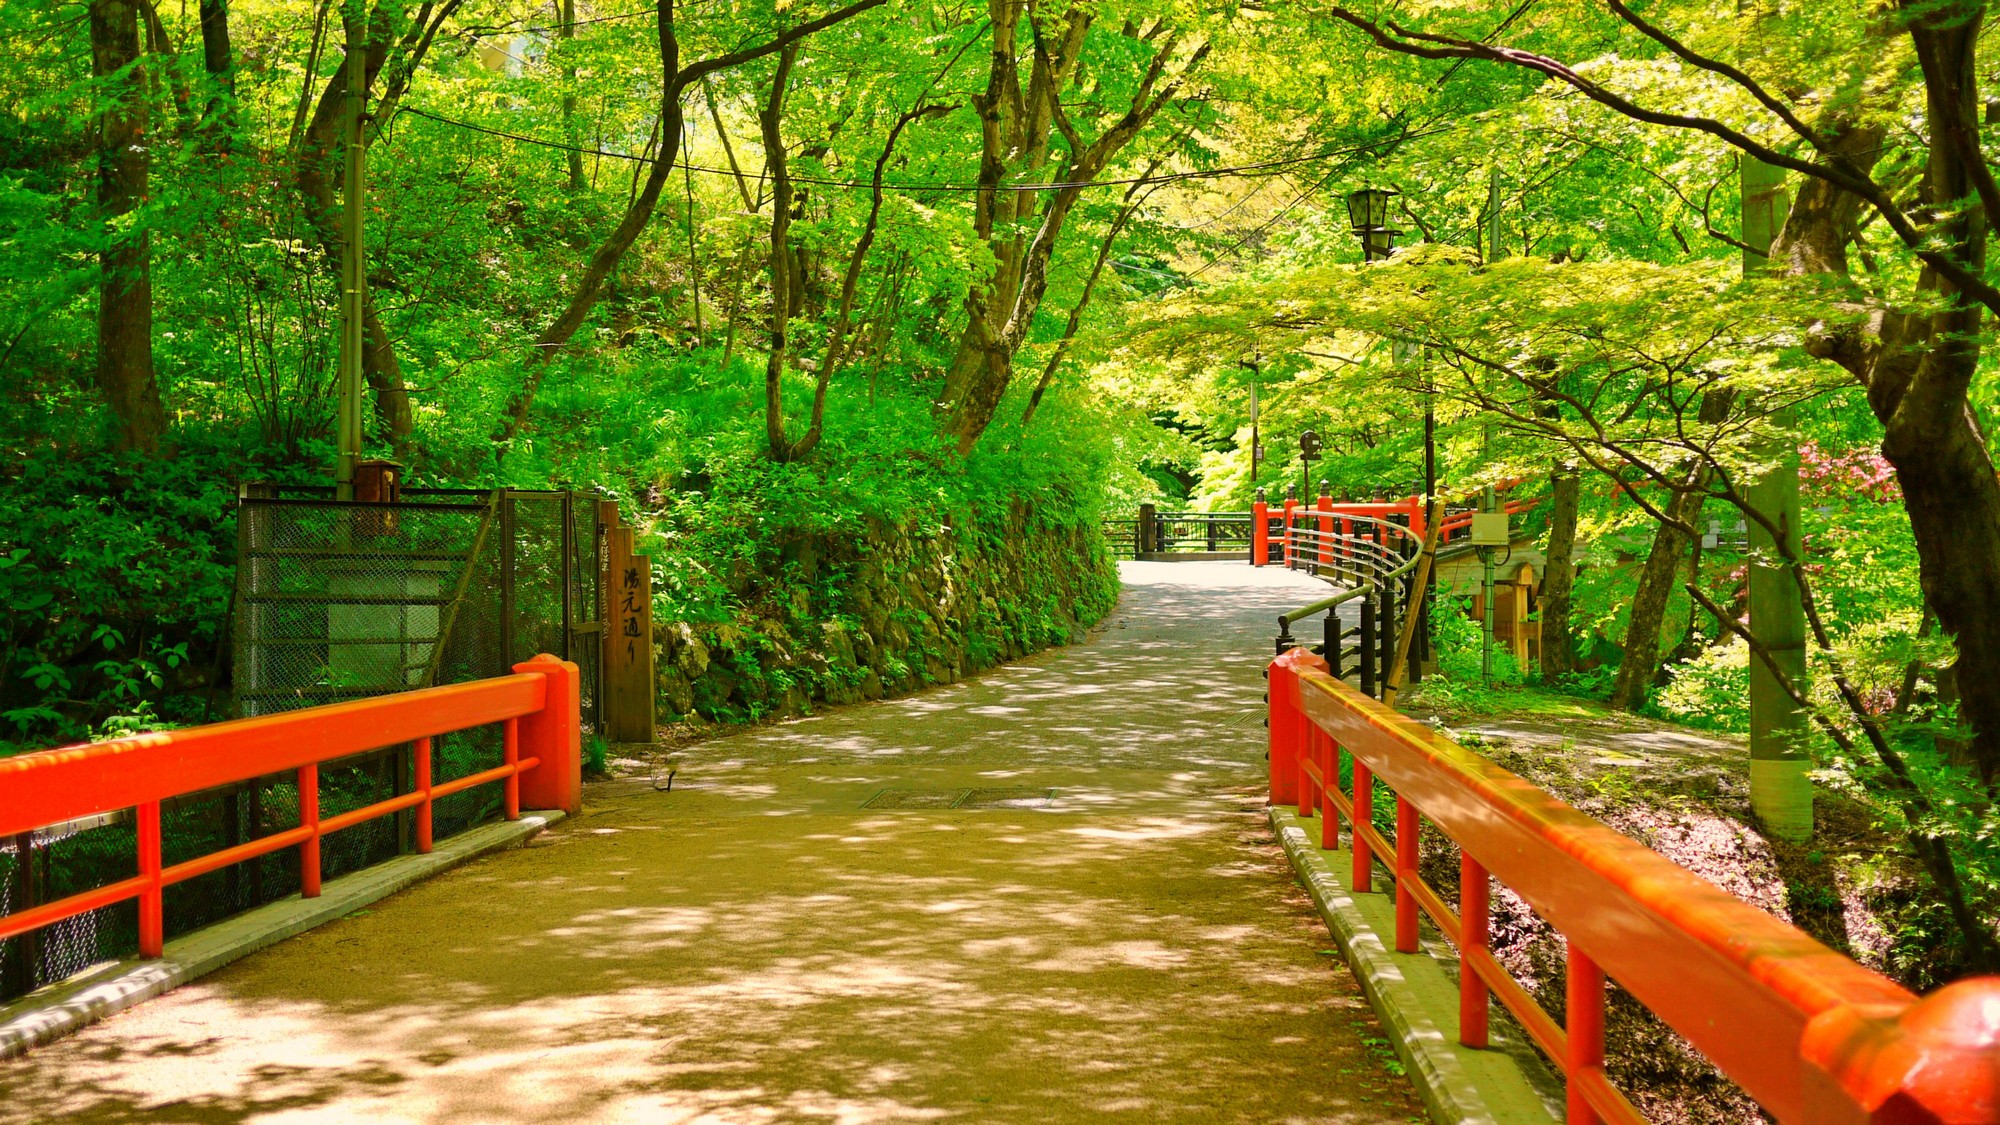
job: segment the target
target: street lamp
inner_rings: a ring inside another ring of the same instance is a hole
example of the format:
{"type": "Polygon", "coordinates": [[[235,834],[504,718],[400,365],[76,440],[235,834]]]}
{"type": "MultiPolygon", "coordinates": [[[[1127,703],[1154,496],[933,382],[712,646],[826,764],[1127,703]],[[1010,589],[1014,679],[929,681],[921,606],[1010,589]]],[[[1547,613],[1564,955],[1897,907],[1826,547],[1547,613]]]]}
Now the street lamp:
{"type": "MultiPolygon", "coordinates": [[[[1389,198],[1401,193],[1388,189],[1363,188],[1347,194],[1346,203],[1352,229],[1362,242],[1365,262],[1374,262],[1390,258],[1394,248],[1394,237],[1402,232],[1388,227],[1389,198]]],[[[1436,499],[1437,487],[1434,396],[1427,387],[1424,418],[1425,497],[1427,506],[1436,499]]],[[[1429,580],[1422,607],[1422,651],[1426,656],[1430,650],[1430,608],[1436,580],[1434,571],[1429,580]]],[[[1404,344],[1396,347],[1398,363],[1405,361],[1404,344]]],[[[1435,513],[1441,520],[1444,506],[1438,503],[1435,513]]]]}
{"type": "MultiPolygon", "coordinates": [[[[1365,261],[1372,262],[1388,258],[1393,250],[1394,237],[1402,232],[1387,226],[1389,199],[1400,194],[1392,189],[1362,188],[1346,195],[1346,204],[1353,232],[1362,240],[1365,261]]],[[[1436,493],[1435,426],[1431,395],[1427,394],[1425,416],[1425,487],[1427,499],[1436,493]]],[[[1398,343],[1396,359],[1400,362],[1406,361],[1405,345],[1398,343]]]]}
{"type": "Polygon", "coordinates": [[[1389,198],[1400,193],[1388,189],[1364,188],[1347,194],[1346,203],[1352,229],[1362,240],[1365,261],[1372,262],[1388,258],[1393,250],[1394,237],[1401,232],[1387,226],[1389,198]]]}

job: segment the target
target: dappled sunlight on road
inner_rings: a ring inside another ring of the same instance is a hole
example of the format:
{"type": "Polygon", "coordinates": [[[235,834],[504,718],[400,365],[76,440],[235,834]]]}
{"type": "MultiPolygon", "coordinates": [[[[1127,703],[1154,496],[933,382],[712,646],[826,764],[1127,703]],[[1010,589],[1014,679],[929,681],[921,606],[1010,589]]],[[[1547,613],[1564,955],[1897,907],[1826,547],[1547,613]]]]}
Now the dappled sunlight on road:
{"type": "Polygon", "coordinates": [[[525,849],[458,870],[0,1068],[0,1121],[728,1122],[1411,1121],[1418,1104],[1361,1040],[1381,1034],[1343,966],[1317,952],[1328,943],[1261,823],[1262,727],[1240,720],[1259,698],[1269,622],[1301,593],[1298,578],[1223,563],[1134,566],[1129,597],[1096,640],[932,693],[749,731],[687,749],[671,794],[640,777],[593,786],[586,813],[525,849]],[[983,790],[1055,791],[1045,807],[862,808],[885,789],[956,798],[983,790]]]}

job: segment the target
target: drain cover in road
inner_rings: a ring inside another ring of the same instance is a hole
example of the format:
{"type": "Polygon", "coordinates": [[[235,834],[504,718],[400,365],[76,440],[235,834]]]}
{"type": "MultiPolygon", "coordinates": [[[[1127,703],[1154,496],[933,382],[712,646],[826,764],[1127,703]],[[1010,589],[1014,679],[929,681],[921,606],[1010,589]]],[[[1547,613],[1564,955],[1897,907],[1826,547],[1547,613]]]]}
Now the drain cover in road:
{"type": "Polygon", "coordinates": [[[885,789],[876,794],[862,805],[867,809],[949,809],[957,806],[973,790],[965,789],[885,789]]]}
{"type": "Polygon", "coordinates": [[[1047,807],[1053,800],[1054,790],[1050,788],[1000,787],[965,789],[886,789],[877,793],[861,806],[866,809],[914,810],[935,809],[995,809],[1047,807]]]}
{"type": "Polygon", "coordinates": [[[956,807],[971,809],[1036,808],[1047,807],[1053,800],[1054,790],[1049,788],[1011,788],[982,788],[970,790],[956,807]]]}

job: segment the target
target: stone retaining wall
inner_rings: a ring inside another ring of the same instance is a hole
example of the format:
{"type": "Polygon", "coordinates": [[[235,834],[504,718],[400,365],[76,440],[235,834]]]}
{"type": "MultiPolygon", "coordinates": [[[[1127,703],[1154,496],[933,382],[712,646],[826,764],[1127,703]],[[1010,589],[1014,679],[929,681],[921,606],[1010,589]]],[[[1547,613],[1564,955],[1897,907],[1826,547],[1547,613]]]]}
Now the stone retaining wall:
{"type": "Polygon", "coordinates": [[[730,583],[743,606],[728,623],[661,622],[655,625],[660,721],[735,721],[802,714],[823,703],[850,703],[903,693],[931,684],[955,682],[974,672],[1080,636],[1117,601],[1118,577],[1096,524],[1050,527],[1019,508],[988,518],[956,519],[954,527],[911,521],[901,526],[876,526],[859,536],[802,538],[784,545],[778,565],[767,572],[734,574],[730,583]]]}

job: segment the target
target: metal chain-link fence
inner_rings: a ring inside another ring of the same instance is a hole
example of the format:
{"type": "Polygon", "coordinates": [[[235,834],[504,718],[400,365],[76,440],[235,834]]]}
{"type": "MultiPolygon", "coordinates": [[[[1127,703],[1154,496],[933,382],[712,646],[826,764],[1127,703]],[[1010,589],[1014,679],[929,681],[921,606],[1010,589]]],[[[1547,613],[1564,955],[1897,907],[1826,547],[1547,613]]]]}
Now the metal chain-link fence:
{"type": "MultiPolygon", "coordinates": [[[[598,497],[569,492],[411,490],[395,503],[338,502],[329,490],[248,486],[239,504],[237,589],[232,612],[233,694],[238,715],[247,717],[504,674],[543,651],[572,660],[580,666],[584,730],[598,726],[603,556],[598,497]]],[[[0,916],[135,876],[137,842],[130,809],[0,840],[0,916]]],[[[172,865],[298,825],[297,776],[285,772],[162,802],[163,862],[172,865]]],[[[127,900],[0,943],[0,1001],[137,950],[137,905],[127,900]]],[[[189,880],[165,890],[165,928],[169,938],[298,891],[298,854],[286,849],[189,880]]],[[[321,817],[331,817],[408,791],[413,784],[412,746],[403,743],[320,766],[321,817]]],[[[411,813],[368,821],[323,839],[323,877],[334,878],[392,857],[414,845],[411,813]]],[[[501,764],[501,731],[491,726],[439,736],[431,741],[432,777],[441,784],[501,764]]],[[[500,814],[501,790],[497,782],[437,800],[433,835],[440,840],[500,814]]]]}

